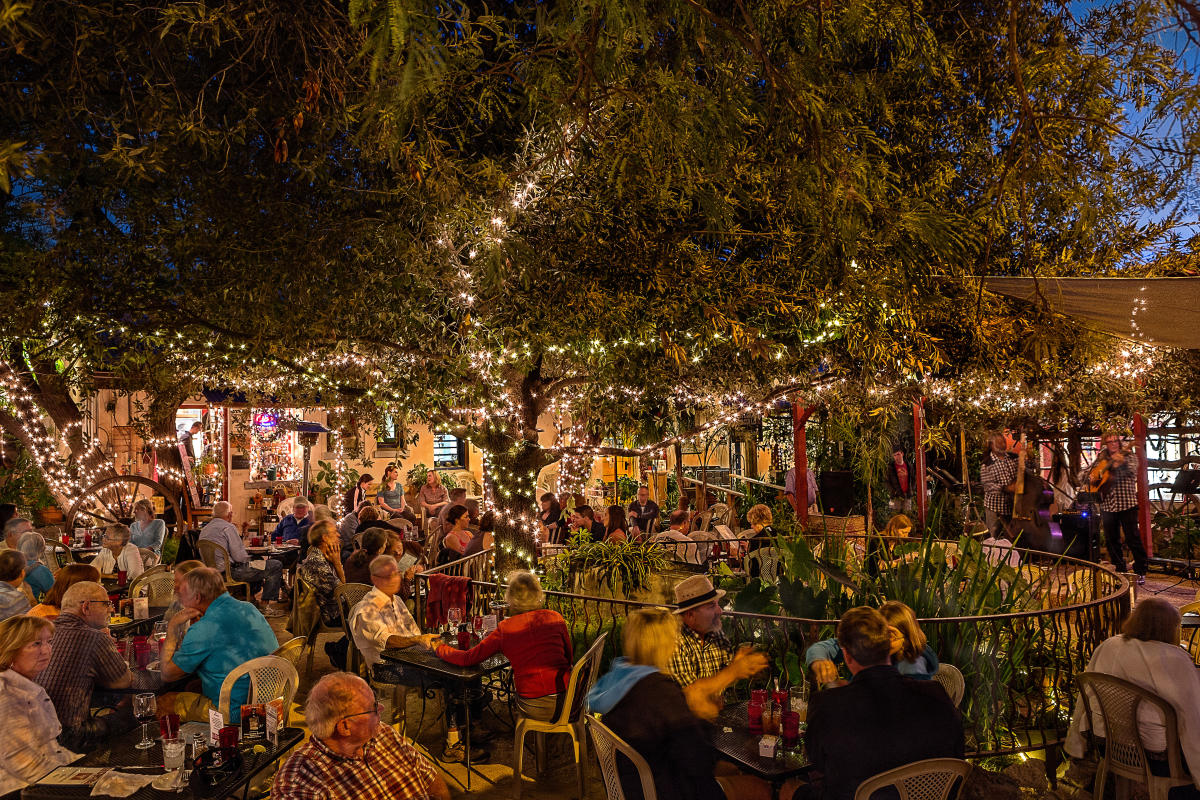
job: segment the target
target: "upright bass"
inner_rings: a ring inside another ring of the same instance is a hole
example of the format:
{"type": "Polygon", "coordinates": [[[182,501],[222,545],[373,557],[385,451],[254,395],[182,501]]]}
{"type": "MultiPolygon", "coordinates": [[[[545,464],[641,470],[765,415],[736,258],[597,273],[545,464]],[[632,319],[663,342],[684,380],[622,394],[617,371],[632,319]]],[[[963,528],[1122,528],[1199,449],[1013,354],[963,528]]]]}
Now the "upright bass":
{"type": "Polygon", "coordinates": [[[1010,537],[1015,545],[1040,550],[1048,550],[1052,533],[1050,525],[1051,517],[1050,508],[1054,499],[1053,487],[1034,472],[1027,470],[1027,436],[1023,433],[1021,437],[1016,479],[1010,487],[1013,495],[1013,514],[1009,529],[1010,537]]]}

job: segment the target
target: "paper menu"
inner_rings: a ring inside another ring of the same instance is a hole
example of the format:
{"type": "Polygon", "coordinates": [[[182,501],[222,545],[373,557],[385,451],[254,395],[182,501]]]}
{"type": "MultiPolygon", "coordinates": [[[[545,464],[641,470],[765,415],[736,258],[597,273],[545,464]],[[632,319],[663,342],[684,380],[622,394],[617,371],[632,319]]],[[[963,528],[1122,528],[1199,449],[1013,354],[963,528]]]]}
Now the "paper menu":
{"type": "Polygon", "coordinates": [[[54,770],[42,778],[37,782],[41,784],[71,786],[94,786],[104,774],[111,769],[107,767],[85,767],[63,766],[54,770]]]}
{"type": "Polygon", "coordinates": [[[223,715],[217,709],[209,709],[209,736],[211,745],[216,747],[219,743],[219,732],[225,724],[223,715]]]}

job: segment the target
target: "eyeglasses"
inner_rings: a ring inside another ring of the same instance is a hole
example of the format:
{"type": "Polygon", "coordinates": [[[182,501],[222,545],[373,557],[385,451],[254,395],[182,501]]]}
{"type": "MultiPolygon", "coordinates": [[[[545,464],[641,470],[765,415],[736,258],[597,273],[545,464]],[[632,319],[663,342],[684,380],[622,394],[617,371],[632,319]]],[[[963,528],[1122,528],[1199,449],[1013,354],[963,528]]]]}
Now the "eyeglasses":
{"type": "Polygon", "coordinates": [[[84,602],[90,604],[101,604],[109,608],[114,608],[114,603],[110,600],[85,600],[84,602]]]}
{"type": "Polygon", "coordinates": [[[371,709],[344,716],[340,720],[346,720],[354,717],[373,714],[381,717],[384,707],[381,703],[376,702],[371,709]]]}

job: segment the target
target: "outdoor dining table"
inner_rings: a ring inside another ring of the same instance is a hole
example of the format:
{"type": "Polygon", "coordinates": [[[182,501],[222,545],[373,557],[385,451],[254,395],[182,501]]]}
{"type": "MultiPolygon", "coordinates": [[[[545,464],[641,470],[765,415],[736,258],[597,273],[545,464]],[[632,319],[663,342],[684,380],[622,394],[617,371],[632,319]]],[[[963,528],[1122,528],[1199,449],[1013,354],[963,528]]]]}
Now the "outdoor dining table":
{"type": "Polygon", "coordinates": [[[762,734],[751,733],[748,724],[748,702],[742,702],[726,706],[718,716],[712,743],[722,759],[729,761],[743,771],[763,779],[771,784],[773,798],[777,798],[784,781],[805,774],[811,767],[803,750],[786,752],[781,758],[767,758],[759,755],[759,744],[762,734]]]}
{"type": "Polygon", "coordinates": [[[299,561],[300,545],[275,545],[254,547],[246,546],[246,553],[253,558],[272,558],[280,561],[284,571],[291,568],[299,561]]]}
{"type": "Polygon", "coordinates": [[[90,563],[102,548],[99,544],[87,547],[79,546],[70,546],[69,549],[74,560],[79,563],[90,563]]]}
{"type": "MultiPolygon", "coordinates": [[[[186,785],[182,791],[162,791],[148,785],[129,796],[137,800],[183,800],[188,797],[197,800],[213,800],[241,793],[245,796],[254,777],[299,744],[304,738],[303,730],[289,727],[280,730],[275,745],[269,739],[238,745],[244,763],[241,768],[214,787],[197,789],[186,785]],[[253,745],[262,745],[266,751],[258,754],[253,752],[253,745]]],[[[141,738],[140,725],[128,733],[111,739],[70,766],[84,768],[108,767],[135,774],[163,774],[167,771],[162,767],[163,755],[161,745],[139,750],[135,746],[141,738]]],[[[22,790],[21,800],[59,800],[90,797],[92,787],[42,784],[35,784],[22,790]]]]}
{"type": "Polygon", "coordinates": [[[167,609],[167,606],[149,607],[149,615],[147,619],[132,619],[128,622],[114,624],[110,622],[109,629],[114,637],[119,638],[130,635],[138,635],[149,634],[153,629],[154,623],[161,621],[167,609]]]}
{"type": "MultiPolygon", "coordinates": [[[[385,661],[418,671],[430,678],[429,684],[441,684],[446,699],[452,696],[466,697],[469,688],[482,688],[482,681],[487,676],[509,667],[509,660],[502,654],[495,655],[474,666],[459,666],[444,661],[433,652],[418,646],[404,648],[392,648],[381,651],[380,655],[385,661]],[[452,687],[458,690],[451,692],[452,687]]],[[[473,770],[470,760],[471,703],[464,698],[466,722],[463,728],[463,735],[466,757],[466,791],[470,791],[471,774],[473,770]]]]}

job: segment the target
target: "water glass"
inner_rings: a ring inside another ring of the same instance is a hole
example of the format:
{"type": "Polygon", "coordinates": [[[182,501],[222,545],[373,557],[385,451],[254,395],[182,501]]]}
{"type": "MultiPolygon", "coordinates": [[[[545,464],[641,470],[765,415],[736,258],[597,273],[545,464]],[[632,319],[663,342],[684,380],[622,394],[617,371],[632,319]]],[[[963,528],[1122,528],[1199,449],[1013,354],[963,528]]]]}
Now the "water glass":
{"type": "Polygon", "coordinates": [[[809,691],[807,683],[803,683],[791,687],[788,692],[789,698],[789,710],[798,714],[800,721],[805,721],[807,716],[808,698],[809,691]]]}
{"type": "Polygon", "coordinates": [[[183,768],[184,762],[185,743],[178,739],[169,739],[162,742],[164,762],[164,767],[169,771],[179,770],[183,768]]]}

